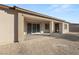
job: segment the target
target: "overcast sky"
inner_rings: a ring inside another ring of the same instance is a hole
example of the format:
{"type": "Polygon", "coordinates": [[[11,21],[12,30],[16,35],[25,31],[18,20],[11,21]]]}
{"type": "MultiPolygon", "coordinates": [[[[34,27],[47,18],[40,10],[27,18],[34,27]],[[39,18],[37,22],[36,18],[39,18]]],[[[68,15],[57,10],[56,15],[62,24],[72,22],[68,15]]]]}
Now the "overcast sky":
{"type": "Polygon", "coordinates": [[[30,10],[44,14],[55,17],[65,20],[69,22],[75,23],[79,23],[79,4],[9,4],[9,6],[16,6],[26,9],[30,10]]]}

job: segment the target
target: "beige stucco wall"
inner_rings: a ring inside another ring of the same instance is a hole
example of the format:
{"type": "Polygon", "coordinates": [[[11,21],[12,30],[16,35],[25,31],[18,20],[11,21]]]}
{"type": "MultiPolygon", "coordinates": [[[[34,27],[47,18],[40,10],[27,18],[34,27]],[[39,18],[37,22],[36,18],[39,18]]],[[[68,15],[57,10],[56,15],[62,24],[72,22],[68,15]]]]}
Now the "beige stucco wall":
{"type": "Polygon", "coordinates": [[[41,28],[40,29],[40,33],[43,33],[48,30],[45,30],[45,23],[49,23],[50,25],[50,31],[49,29],[50,33],[52,33],[54,32],[54,22],[58,22],[61,23],[60,26],[60,31],[63,33],[68,33],[69,31],[69,24],[67,24],[67,29],[66,31],[64,28],[64,24],[65,24],[67,23],[62,22],[64,23],[61,22],[49,19],[39,17],[31,15],[20,13],[15,12],[17,11],[9,10],[10,9],[2,10],[0,8],[0,43],[3,44],[14,43],[12,42],[19,40],[17,41],[22,42],[24,39],[24,34],[27,34],[27,22],[29,19],[29,22],[34,22],[39,23],[41,28]]]}
{"type": "Polygon", "coordinates": [[[69,23],[64,23],[63,21],[62,26],[62,33],[69,33],[69,23]],[[64,28],[64,25],[67,24],[67,29],[64,28]]]}
{"type": "Polygon", "coordinates": [[[40,25],[40,33],[49,33],[50,31],[50,22],[41,22],[40,25]],[[49,24],[49,29],[45,29],[45,24],[49,24]]]}
{"type": "Polygon", "coordinates": [[[54,31],[54,21],[51,21],[50,24],[50,33],[52,34],[54,31]]]}
{"type": "MultiPolygon", "coordinates": [[[[0,8],[0,46],[2,44],[6,44],[14,42],[14,14],[10,13],[9,14],[10,10],[8,13],[8,10],[1,10],[0,8]]],[[[12,12],[12,11],[11,10],[11,12],[12,12]]]]}
{"type": "Polygon", "coordinates": [[[59,23],[59,33],[63,33],[62,34],[70,32],[69,31],[69,23],[62,22],[60,21],[52,20],[50,23],[50,33],[54,33],[55,31],[54,23],[59,23]],[[67,29],[68,30],[64,29],[64,25],[67,24],[67,29]]]}
{"type": "Polygon", "coordinates": [[[18,13],[18,41],[21,42],[24,40],[24,15],[23,17],[22,13],[18,13]]]}
{"type": "Polygon", "coordinates": [[[63,32],[62,27],[63,27],[61,22],[60,24],[59,22],[59,33],[62,33],[63,32]]]}

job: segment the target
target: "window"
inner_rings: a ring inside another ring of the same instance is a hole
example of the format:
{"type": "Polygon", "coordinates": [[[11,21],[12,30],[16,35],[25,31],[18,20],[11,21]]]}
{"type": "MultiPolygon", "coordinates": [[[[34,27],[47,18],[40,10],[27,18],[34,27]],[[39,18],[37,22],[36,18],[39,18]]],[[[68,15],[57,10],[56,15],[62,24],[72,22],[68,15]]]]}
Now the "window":
{"type": "Polygon", "coordinates": [[[40,32],[40,24],[33,24],[33,33],[38,32],[40,32]]]}
{"type": "Polygon", "coordinates": [[[45,24],[45,29],[49,30],[47,29],[49,29],[49,24],[45,24]]]}
{"type": "Polygon", "coordinates": [[[27,33],[33,33],[40,32],[40,24],[34,24],[28,23],[27,26],[27,33]]]}
{"type": "Polygon", "coordinates": [[[65,24],[64,27],[64,29],[67,29],[67,24],[65,24]]]}
{"type": "Polygon", "coordinates": [[[34,33],[35,33],[37,29],[36,24],[33,24],[33,30],[32,28],[33,32],[34,33]]]}

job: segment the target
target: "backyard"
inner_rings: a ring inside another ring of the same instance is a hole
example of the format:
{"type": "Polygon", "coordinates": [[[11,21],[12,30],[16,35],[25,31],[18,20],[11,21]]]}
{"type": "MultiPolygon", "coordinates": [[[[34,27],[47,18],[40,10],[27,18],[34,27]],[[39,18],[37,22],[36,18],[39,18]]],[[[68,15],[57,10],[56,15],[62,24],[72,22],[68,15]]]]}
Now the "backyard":
{"type": "Polygon", "coordinates": [[[18,43],[14,43],[5,45],[1,45],[0,48],[0,54],[11,54],[12,56],[12,54],[27,55],[76,55],[77,54],[78,56],[79,52],[79,33],[67,33],[69,34],[65,34],[61,35],[63,34],[59,34],[45,35],[28,35],[26,39],[22,42],[18,43]]]}

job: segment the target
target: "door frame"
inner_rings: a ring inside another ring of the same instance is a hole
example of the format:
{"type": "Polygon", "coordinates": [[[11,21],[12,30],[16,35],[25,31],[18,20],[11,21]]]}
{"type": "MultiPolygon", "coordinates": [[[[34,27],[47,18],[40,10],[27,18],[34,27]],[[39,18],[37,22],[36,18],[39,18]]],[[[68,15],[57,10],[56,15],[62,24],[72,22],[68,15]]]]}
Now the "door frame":
{"type": "Polygon", "coordinates": [[[54,23],[54,32],[56,33],[60,33],[60,23],[54,23]]]}
{"type": "MultiPolygon", "coordinates": [[[[40,33],[40,23],[30,23],[31,24],[31,32],[30,33],[28,33],[28,25],[27,25],[27,34],[34,34],[34,33],[40,33]],[[33,24],[35,24],[36,25],[36,29],[35,30],[36,30],[36,32],[33,32],[34,29],[33,28],[34,25],[33,24]],[[37,29],[38,28],[37,25],[39,24],[39,32],[37,31],[37,29]]],[[[28,23],[27,23],[28,24],[28,23]]]]}

